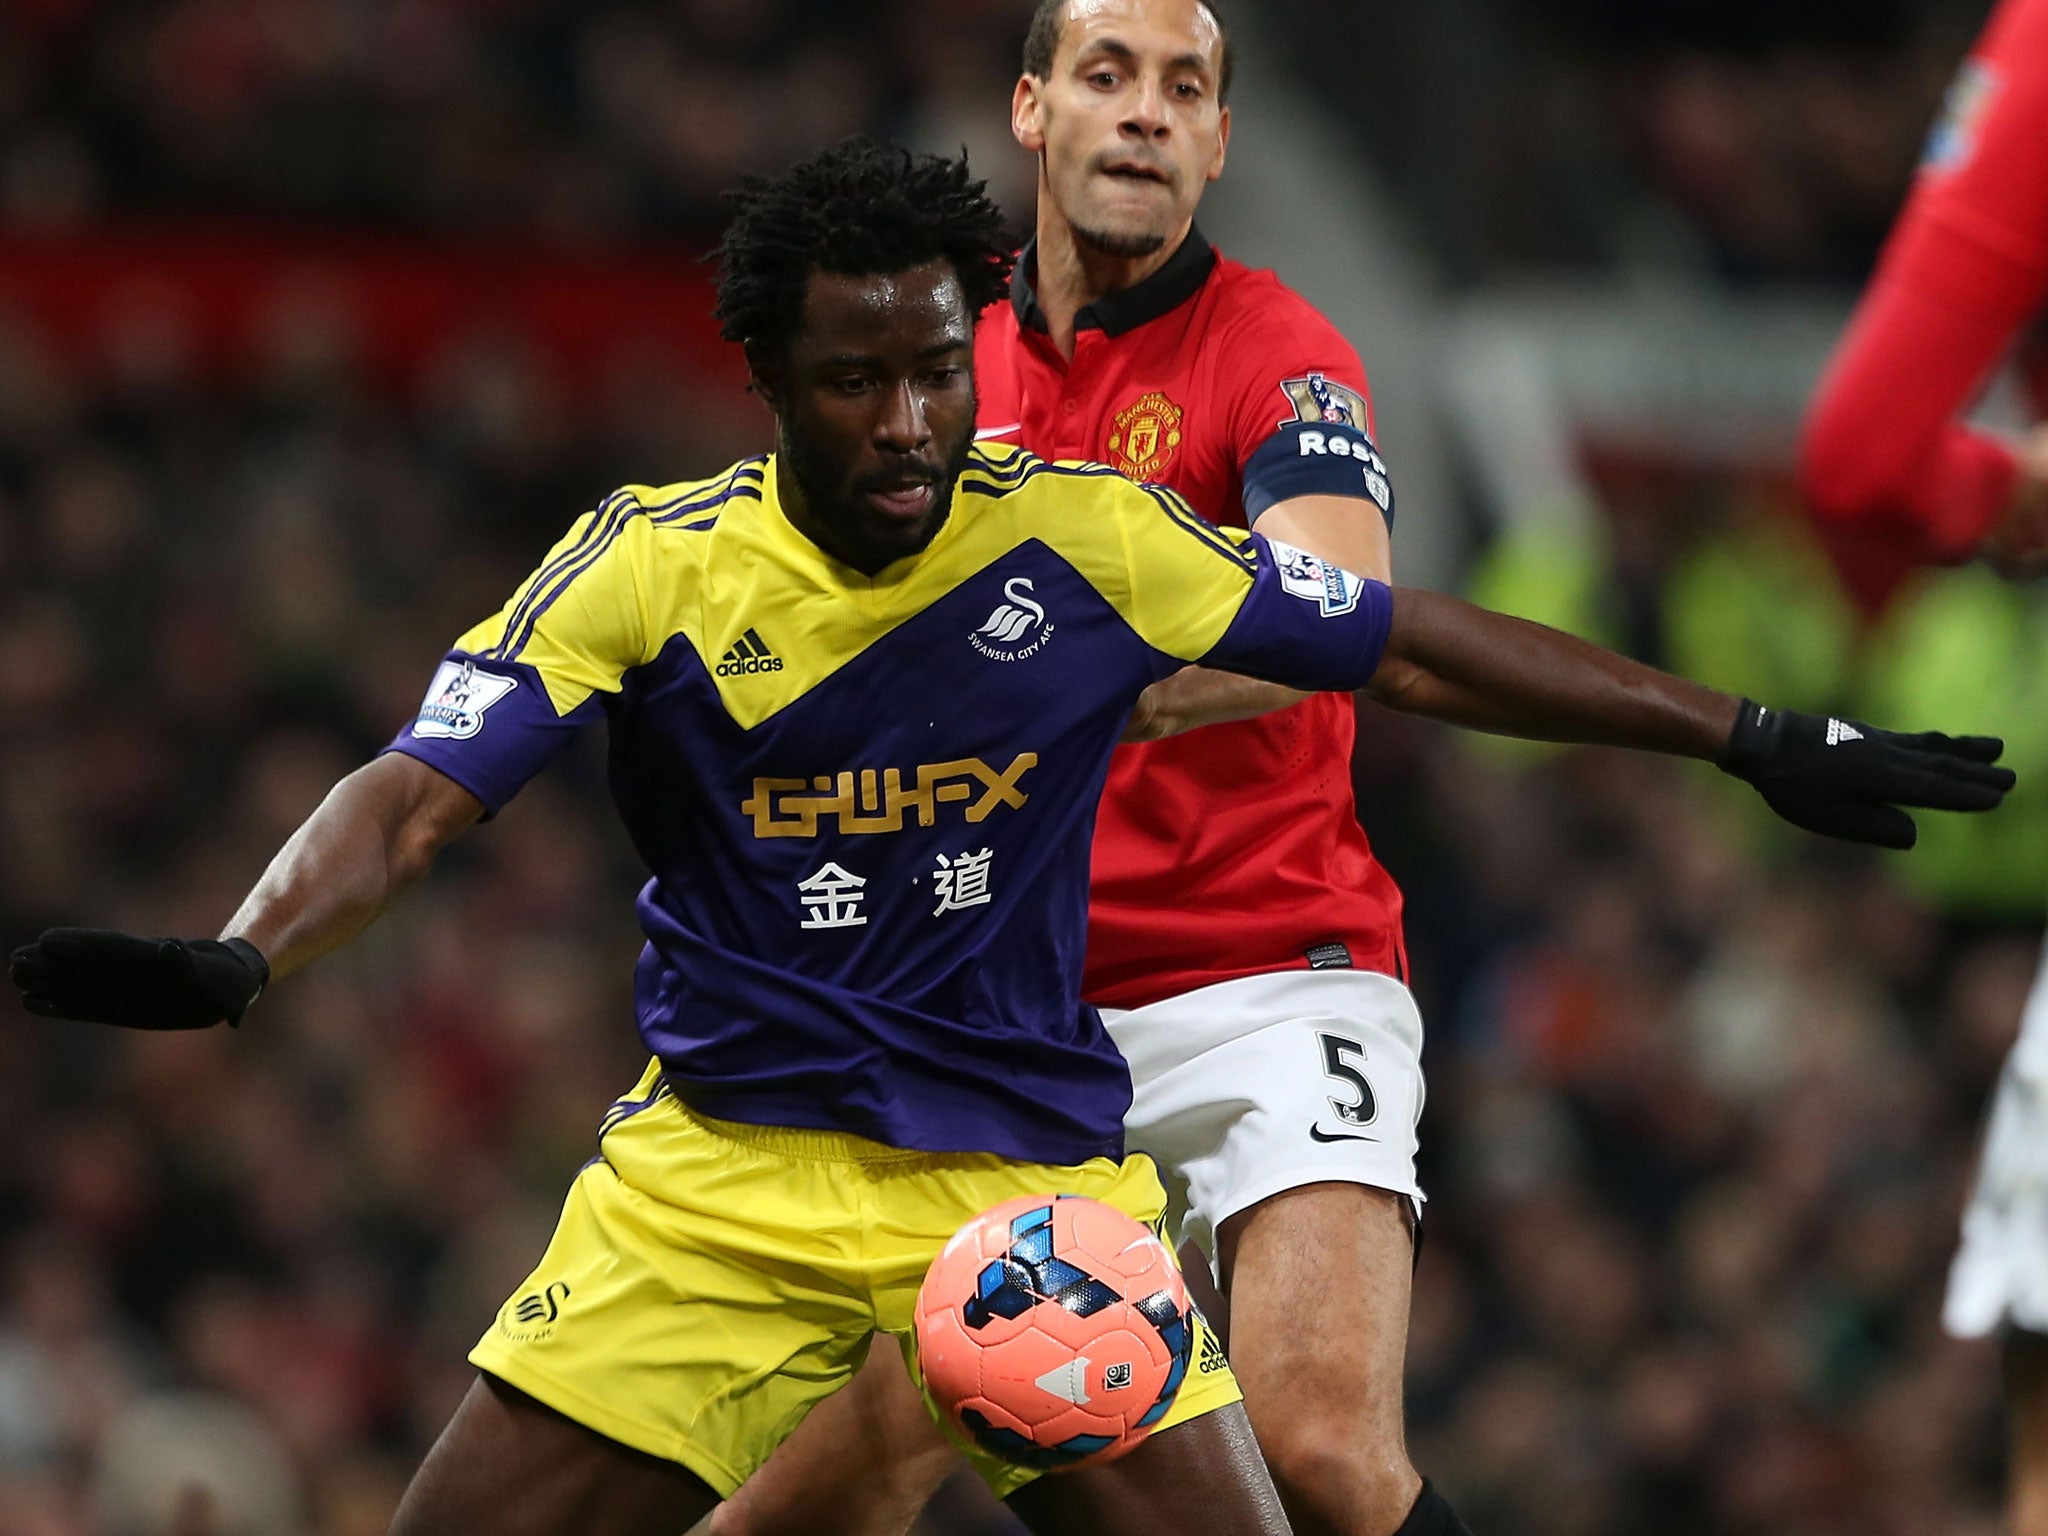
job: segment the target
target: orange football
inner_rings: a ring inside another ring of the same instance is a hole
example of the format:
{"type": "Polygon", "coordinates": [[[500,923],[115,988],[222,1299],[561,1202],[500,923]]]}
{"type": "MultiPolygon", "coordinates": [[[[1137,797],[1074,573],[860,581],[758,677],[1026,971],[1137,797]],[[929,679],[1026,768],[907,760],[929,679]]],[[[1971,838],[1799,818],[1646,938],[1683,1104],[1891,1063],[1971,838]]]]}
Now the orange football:
{"type": "Polygon", "coordinates": [[[963,1226],[933,1260],[919,1293],[916,1323],[921,1372],[933,1401],[969,1439],[1005,1459],[1048,1470],[1115,1457],[1133,1448],[1169,1411],[1188,1368],[1194,1329],[1185,1285],[1171,1252],[1149,1229],[1119,1210],[1083,1196],[1041,1195],[1006,1200],[963,1226]]]}

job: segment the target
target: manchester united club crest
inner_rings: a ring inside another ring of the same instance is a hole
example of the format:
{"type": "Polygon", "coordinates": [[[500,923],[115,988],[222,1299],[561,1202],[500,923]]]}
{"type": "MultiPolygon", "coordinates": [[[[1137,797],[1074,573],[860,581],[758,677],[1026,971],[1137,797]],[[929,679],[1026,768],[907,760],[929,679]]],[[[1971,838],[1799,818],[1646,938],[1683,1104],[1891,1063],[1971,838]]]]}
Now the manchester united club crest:
{"type": "Polygon", "coordinates": [[[1153,390],[1117,414],[1108,444],[1109,460],[1120,473],[1140,481],[1154,480],[1170,464],[1183,439],[1181,427],[1186,412],[1162,392],[1153,390]]]}

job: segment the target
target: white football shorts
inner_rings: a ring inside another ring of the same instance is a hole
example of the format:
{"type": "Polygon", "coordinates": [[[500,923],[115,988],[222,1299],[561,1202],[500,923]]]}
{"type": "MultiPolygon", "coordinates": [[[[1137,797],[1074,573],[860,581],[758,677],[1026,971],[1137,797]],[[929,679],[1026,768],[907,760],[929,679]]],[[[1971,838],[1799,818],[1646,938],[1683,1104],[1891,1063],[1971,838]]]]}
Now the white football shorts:
{"type": "Polygon", "coordinates": [[[1417,1125],[1424,1103],[1421,1018],[1408,988],[1389,976],[1368,971],[1311,969],[1270,973],[1223,982],[1135,1010],[1102,1010],[1103,1021],[1131,1068],[1135,1099],[1125,1122],[1129,1148],[1151,1154],[1169,1191],[1169,1220],[1216,1262],[1215,1232],[1227,1218],[1283,1191],[1318,1182],[1356,1182],[1410,1197],[1418,1211],[1424,1197],[1416,1179],[1417,1125]]]}
{"type": "Polygon", "coordinates": [[[1975,1188],[1963,1218],[1961,1245],[1950,1271],[1942,1321],[1958,1337],[1984,1337],[2008,1325],[2048,1335],[2048,961],[2044,961],[2023,1013],[2020,1034],[2004,1066],[1993,1100],[1975,1188]]]}

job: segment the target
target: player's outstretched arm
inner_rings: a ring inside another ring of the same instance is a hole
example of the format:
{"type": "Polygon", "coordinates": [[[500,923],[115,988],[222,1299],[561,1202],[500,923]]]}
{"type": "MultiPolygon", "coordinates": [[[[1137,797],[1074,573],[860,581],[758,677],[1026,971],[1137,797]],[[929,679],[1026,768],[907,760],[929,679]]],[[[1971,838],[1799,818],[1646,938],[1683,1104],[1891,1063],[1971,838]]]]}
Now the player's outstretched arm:
{"type": "MultiPolygon", "coordinates": [[[[1148,687],[1137,703],[1124,732],[1124,741],[1156,740],[1210,724],[1255,718],[1295,705],[1313,694],[1240,674],[1193,666],[1148,687]]],[[[1257,518],[1257,532],[1298,548],[1349,571],[1383,582],[1391,581],[1390,531],[1375,503],[1353,496],[1310,495],[1293,498],[1270,507],[1257,518]]]]}
{"type": "Polygon", "coordinates": [[[1539,740],[1611,745],[1707,760],[1754,785],[1778,815],[1812,832],[1894,848],[1911,847],[1916,827],[1903,807],[1985,812],[1997,806],[2015,781],[2010,770],[1993,766],[2004,745],[1995,738],[1896,733],[1854,722],[1768,709],[1654,669],[1547,627],[1500,615],[1442,594],[1395,588],[1387,647],[1366,691],[1391,708],[1484,731],[1539,740]]]}
{"type": "Polygon", "coordinates": [[[1178,735],[1202,726],[1261,717],[1314,696],[1308,692],[1238,674],[1191,666],[1145,688],[1130,716],[1121,740],[1128,742],[1152,741],[1178,735]]]}
{"type": "Polygon", "coordinates": [[[13,952],[9,971],[30,1010],[48,1016],[150,1029],[188,1029],[237,1022],[268,984],[340,946],[380,916],[404,890],[425,874],[442,848],[479,819],[484,807],[469,792],[418,760],[392,752],[343,779],[280,851],[218,940],[145,938],[100,930],[65,928],[46,931],[37,942],[13,952]]]}

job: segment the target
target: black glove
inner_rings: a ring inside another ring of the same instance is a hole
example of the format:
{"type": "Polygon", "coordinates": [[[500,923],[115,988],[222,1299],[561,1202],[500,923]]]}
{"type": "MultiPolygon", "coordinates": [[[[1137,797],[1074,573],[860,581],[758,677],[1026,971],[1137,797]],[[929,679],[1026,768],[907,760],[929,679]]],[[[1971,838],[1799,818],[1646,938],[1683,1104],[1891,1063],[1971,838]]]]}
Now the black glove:
{"type": "Polygon", "coordinates": [[[46,1016],[156,1030],[185,1030],[238,1022],[269,981],[269,966],[255,946],[238,937],[224,941],[145,938],[101,930],[59,927],[47,931],[34,943],[12,952],[9,972],[30,1011],[46,1016]]]}
{"type": "Polygon", "coordinates": [[[2000,738],[1952,737],[1939,733],[1899,734],[1856,722],[1766,708],[1744,699],[1733,732],[1717,763],[1723,770],[1754,785],[1777,814],[1796,825],[1823,835],[1898,849],[1911,848],[1916,838],[1915,822],[1898,806],[1977,812],[1994,809],[2016,780],[2012,770],[1992,766],[2004,748],[2000,738]]]}

